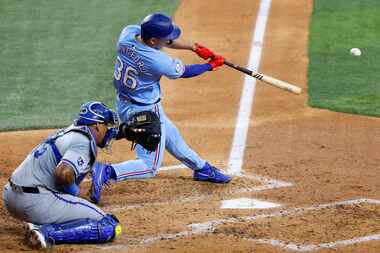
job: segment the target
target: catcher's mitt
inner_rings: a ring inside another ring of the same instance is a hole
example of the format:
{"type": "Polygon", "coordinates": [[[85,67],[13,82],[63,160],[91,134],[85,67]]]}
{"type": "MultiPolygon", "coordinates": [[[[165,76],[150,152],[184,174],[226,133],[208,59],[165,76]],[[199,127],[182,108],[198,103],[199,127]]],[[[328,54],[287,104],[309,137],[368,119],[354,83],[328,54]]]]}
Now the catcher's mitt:
{"type": "Polygon", "coordinates": [[[142,111],[133,115],[127,122],[120,125],[118,134],[116,139],[126,138],[127,140],[132,141],[132,149],[134,149],[135,145],[139,144],[149,151],[154,151],[156,150],[161,138],[161,127],[159,118],[156,114],[151,111],[142,111]]]}

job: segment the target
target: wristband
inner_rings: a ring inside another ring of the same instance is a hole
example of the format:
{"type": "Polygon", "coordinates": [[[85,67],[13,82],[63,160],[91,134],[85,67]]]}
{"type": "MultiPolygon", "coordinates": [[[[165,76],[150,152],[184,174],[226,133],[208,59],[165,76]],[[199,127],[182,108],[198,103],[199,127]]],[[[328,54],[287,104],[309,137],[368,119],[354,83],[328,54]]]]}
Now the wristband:
{"type": "Polygon", "coordinates": [[[74,196],[77,196],[79,194],[80,190],[78,185],[74,183],[73,183],[70,185],[64,186],[63,189],[64,192],[70,194],[74,196]]]}

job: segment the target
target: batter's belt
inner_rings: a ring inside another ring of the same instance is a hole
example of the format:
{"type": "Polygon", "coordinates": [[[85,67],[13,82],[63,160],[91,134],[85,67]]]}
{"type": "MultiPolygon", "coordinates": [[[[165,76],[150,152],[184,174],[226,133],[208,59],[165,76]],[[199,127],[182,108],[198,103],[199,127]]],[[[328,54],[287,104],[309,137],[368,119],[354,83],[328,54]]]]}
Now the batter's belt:
{"type": "Polygon", "coordinates": [[[119,100],[129,101],[128,102],[130,103],[141,106],[146,106],[155,104],[161,101],[161,98],[158,98],[155,102],[151,103],[145,103],[139,102],[127,96],[126,96],[119,94],[118,96],[119,100]]]}

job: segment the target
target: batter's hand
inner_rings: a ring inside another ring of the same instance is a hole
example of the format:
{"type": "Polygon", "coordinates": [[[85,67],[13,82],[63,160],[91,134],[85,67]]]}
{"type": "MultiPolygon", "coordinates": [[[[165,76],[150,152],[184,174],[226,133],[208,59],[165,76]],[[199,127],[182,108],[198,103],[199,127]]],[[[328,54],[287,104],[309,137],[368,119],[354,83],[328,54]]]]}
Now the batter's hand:
{"type": "Polygon", "coordinates": [[[215,56],[214,52],[213,52],[209,49],[197,43],[195,43],[195,49],[194,51],[197,55],[205,60],[215,57],[215,56]]]}
{"type": "Polygon", "coordinates": [[[216,55],[208,62],[211,66],[211,70],[215,70],[216,68],[221,66],[224,65],[225,58],[219,55],[216,55]]]}

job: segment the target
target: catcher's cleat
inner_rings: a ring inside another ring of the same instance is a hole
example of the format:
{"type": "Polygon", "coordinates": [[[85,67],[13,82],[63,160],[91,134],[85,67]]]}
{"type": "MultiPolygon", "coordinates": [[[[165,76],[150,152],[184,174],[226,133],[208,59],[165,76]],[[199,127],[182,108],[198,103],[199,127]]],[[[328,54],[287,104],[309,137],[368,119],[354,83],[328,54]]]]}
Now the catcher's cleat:
{"type": "Polygon", "coordinates": [[[100,202],[102,186],[107,183],[110,179],[110,169],[111,169],[109,165],[100,163],[99,162],[95,162],[92,168],[92,182],[91,186],[90,197],[91,201],[97,204],[100,202]]]}
{"type": "MultiPolygon", "coordinates": [[[[51,247],[51,244],[46,240],[44,235],[41,230],[37,229],[30,229],[32,230],[28,230],[26,234],[26,241],[27,245],[33,249],[41,249],[51,247]]],[[[33,228],[31,227],[30,227],[28,228],[33,228]]]]}
{"type": "Polygon", "coordinates": [[[193,176],[194,180],[201,181],[206,181],[214,183],[227,183],[231,180],[230,176],[225,175],[219,171],[216,167],[212,166],[207,162],[201,170],[194,170],[193,176]]]}
{"type": "Polygon", "coordinates": [[[28,234],[31,230],[35,230],[40,228],[40,226],[38,225],[32,224],[34,223],[25,222],[23,226],[25,233],[25,238],[26,238],[28,234]]]}

